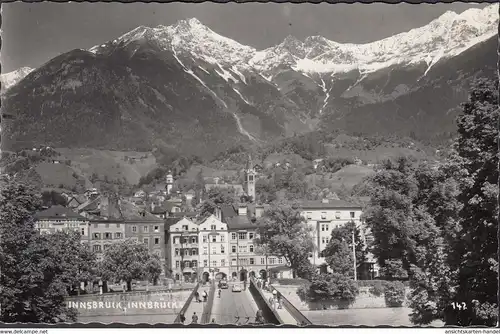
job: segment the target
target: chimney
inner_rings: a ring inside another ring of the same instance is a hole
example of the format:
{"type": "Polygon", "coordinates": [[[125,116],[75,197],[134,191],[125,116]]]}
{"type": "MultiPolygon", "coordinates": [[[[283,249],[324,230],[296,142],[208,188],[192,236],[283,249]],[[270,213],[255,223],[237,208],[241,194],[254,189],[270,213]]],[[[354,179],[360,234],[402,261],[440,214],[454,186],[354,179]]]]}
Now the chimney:
{"type": "Polygon", "coordinates": [[[247,206],[244,204],[240,204],[238,208],[238,215],[241,216],[246,216],[247,214],[247,206]]]}
{"type": "Polygon", "coordinates": [[[262,216],[264,212],[264,206],[260,205],[259,205],[255,207],[255,217],[258,218],[262,217],[262,216]]]}
{"type": "Polygon", "coordinates": [[[216,185],[219,184],[219,177],[214,177],[214,181],[216,185]]]}
{"type": "Polygon", "coordinates": [[[329,203],[329,199],[327,198],[323,198],[322,201],[322,203],[327,204],[325,203],[329,203]]]}

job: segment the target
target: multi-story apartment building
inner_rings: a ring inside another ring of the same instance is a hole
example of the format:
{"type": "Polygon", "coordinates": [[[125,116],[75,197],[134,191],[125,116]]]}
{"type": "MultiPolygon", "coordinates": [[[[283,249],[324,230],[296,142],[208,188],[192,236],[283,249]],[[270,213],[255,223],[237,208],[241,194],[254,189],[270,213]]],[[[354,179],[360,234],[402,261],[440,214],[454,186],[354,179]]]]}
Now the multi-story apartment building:
{"type": "Polygon", "coordinates": [[[312,229],[312,236],[316,248],[310,255],[310,259],[312,263],[319,266],[325,263],[325,259],[319,255],[325,249],[331,237],[331,233],[334,228],[339,227],[349,222],[353,221],[358,226],[362,225],[360,218],[362,211],[361,206],[349,203],[341,200],[325,199],[319,201],[305,201],[301,203],[300,210],[307,223],[312,229]]]}
{"type": "Polygon", "coordinates": [[[228,226],[213,215],[203,221],[199,226],[199,254],[201,278],[204,282],[210,279],[226,278],[229,273],[228,239],[228,226]]]}
{"type": "Polygon", "coordinates": [[[176,280],[189,281],[193,281],[197,279],[199,275],[199,245],[198,240],[199,226],[192,221],[186,218],[181,219],[177,219],[168,227],[166,235],[167,241],[166,253],[167,255],[167,266],[176,280]]]}
{"type": "Polygon", "coordinates": [[[261,277],[266,278],[270,271],[276,272],[276,276],[288,276],[290,271],[284,258],[265,253],[265,249],[255,243],[255,239],[258,238],[258,220],[264,212],[265,206],[241,204],[237,206],[226,206],[217,211],[216,214],[221,216],[228,227],[229,237],[229,272],[231,276],[239,280],[246,280],[248,276],[261,277]]]}
{"type": "Polygon", "coordinates": [[[89,230],[89,219],[69,209],[59,205],[56,205],[35,214],[35,227],[42,233],[54,233],[58,231],[75,231],[81,234],[81,241],[87,243],[89,240],[90,233],[89,230]]]}
{"type": "Polygon", "coordinates": [[[137,241],[146,244],[151,253],[156,255],[160,258],[162,266],[162,275],[165,275],[166,265],[166,254],[165,249],[166,245],[165,232],[165,221],[145,211],[139,211],[135,213],[132,212],[124,217],[125,233],[125,238],[137,241]]]}
{"type": "Polygon", "coordinates": [[[91,248],[96,254],[97,260],[101,260],[103,256],[103,252],[110,247],[111,244],[124,240],[125,236],[125,225],[122,219],[107,219],[107,217],[102,217],[98,219],[90,219],[90,240],[91,248]]]}

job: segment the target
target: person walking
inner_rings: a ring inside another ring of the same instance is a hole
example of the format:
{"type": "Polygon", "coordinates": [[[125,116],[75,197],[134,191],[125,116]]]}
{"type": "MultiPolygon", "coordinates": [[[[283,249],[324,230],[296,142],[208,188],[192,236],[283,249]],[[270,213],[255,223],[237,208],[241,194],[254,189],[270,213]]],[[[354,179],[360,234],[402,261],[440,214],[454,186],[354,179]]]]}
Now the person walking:
{"type": "Polygon", "coordinates": [[[194,297],[197,303],[198,301],[199,303],[199,294],[197,290],[194,295],[194,297]]]}
{"type": "Polygon", "coordinates": [[[198,314],[197,316],[196,312],[194,312],[192,318],[192,322],[193,324],[197,324],[198,322],[198,314]]]}

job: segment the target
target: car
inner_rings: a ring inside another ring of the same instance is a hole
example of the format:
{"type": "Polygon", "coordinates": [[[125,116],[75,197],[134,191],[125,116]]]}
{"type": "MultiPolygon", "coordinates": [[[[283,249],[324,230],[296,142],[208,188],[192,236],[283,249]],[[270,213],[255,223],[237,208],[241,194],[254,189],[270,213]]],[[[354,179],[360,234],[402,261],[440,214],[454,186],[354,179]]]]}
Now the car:
{"type": "Polygon", "coordinates": [[[233,285],[232,290],[234,292],[241,292],[242,290],[241,284],[237,283],[233,285]]]}
{"type": "Polygon", "coordinates": [[[219,284],[219,289],[228,289],[228,285],[227,281],[220,281],[219,284]]]}

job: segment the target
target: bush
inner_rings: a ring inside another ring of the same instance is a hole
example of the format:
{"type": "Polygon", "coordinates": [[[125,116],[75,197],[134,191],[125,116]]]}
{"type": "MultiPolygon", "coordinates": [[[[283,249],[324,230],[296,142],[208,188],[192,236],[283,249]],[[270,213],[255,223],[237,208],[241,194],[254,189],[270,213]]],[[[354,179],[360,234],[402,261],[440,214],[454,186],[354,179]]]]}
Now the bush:
{"type": "Polygon", "coordinates": [[[405,297],[405,286],[402,282],[396,281],[386,282],[384,285],[384,292],[385,302],[388,307],[402,307],[405,297]]]}
{"type": "Polygon", "coordinates": [[[369,290],[370,293],[378,297],[384,294],[385,290],[384,285],[382,282],[383,281],[374,281],[374,285],[371,286],[369,290]]]}

